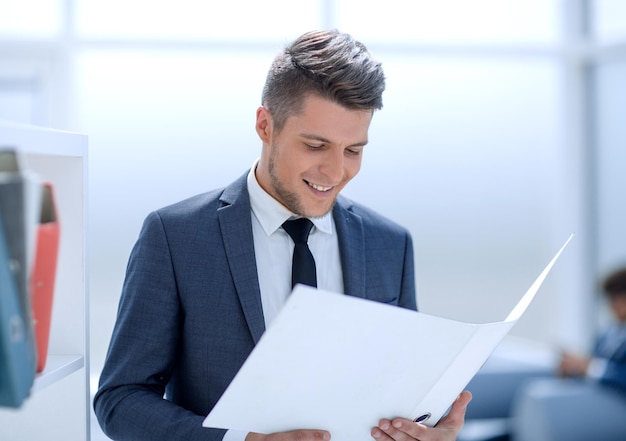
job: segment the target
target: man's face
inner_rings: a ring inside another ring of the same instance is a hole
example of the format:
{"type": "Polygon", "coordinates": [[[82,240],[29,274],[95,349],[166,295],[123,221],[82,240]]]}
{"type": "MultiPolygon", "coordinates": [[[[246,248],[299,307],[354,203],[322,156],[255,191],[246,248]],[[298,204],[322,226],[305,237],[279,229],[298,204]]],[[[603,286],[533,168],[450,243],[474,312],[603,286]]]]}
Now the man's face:
{"type": "Polygon", "coordinates": [[[626,323],[626,293],[619,293],[611,296],[610,301],[611,308],[617,320],[622,323],[626,323]]]}
{"type": "Polygon", "coordinates": [[[281,131],[277,134],[273,128],[272,118],[267,109],[262,107],[257,110],[256,130],[263,142],[262,154],[256,172],[256,177],[262,188],[294,213],[306,217],[317,217],[322,216],[331,210],[338,194],[360,169],[363,149],[368,139],[368,131],[372,116],[372,111],[349,110],[337,104],[314,95],[310,95],[304,100],[302,112],[287,119],[281,131]]]}

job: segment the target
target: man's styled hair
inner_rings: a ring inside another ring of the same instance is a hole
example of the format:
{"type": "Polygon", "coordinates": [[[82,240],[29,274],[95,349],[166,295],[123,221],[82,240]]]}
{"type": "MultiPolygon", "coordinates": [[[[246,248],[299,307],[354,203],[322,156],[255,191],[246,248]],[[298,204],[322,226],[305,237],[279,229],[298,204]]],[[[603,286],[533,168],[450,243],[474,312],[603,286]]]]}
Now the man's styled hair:
{"type": "Polygon", "coordinates": [[[312,93],[352,110],[376,110],[382,108],[382,93],[385,87],[385,80],[381,63],[373,59],[366,47],[361,43],[353,39],[350,35],[333,30],[326,31],[313,31],[303,34],[281,52],[274,60],[269,71],[263,91],[262,102],[273,117],[275,131],[281,131],[287,118],[301,112],[304,98],[312,93]]]}
{"type": "Polygon", "coordinates": [[[626,296],[626,268],[623,268],[612,273],[603,281],[602,286],[603,291],[609,298],[615,296],[626,296]]]}

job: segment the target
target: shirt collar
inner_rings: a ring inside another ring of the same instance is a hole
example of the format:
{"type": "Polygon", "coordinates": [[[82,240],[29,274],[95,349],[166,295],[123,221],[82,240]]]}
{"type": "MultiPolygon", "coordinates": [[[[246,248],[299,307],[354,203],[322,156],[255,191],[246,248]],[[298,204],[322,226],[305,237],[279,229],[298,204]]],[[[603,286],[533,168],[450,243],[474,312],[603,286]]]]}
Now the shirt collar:
{"type": "MultiPolygon", "coordinates": [[[[264,190],[258,182],[255,175],[255,171],[258,164],[258,158],[251,168],[247,178],[247,185],[250,199],[251,207],[253,213],[268,236],[272,234],[281,227],[284,222],[289,219],[298,217],[264,190]]],[[[310,218],[316,230],[328,234],[333,234],[334,229],[333,226],[332,214],[330,212],[321,217],[310,218]]]]}

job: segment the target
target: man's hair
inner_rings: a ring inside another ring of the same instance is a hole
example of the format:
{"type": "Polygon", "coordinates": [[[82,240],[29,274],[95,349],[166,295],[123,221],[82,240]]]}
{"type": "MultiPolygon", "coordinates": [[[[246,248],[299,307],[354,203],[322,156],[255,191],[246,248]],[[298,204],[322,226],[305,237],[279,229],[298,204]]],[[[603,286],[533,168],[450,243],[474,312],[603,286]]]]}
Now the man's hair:
{"type": "Polygon", "coordinates": [[[605,294],[609,297],[618,296],[616,295],[626,296],[626,268],[615,271],[611,274],[603,281],[602,288],[605,294]]]}
{"type": "Polygon", "coordinates": [[[382,93],[385,87],[385,80],[381,63],[373,59],[366,47],[361,43],[353,39],[350,35],[333,30],[326,31],[313,31],[303,34],[276,56],[268,73],[261,101],[273,117],[275,131],[281,131],[287,118],[301,112],[304,99],[312,94],[332,101],[350,110],[376,110],[382,108],[382,93]]]}

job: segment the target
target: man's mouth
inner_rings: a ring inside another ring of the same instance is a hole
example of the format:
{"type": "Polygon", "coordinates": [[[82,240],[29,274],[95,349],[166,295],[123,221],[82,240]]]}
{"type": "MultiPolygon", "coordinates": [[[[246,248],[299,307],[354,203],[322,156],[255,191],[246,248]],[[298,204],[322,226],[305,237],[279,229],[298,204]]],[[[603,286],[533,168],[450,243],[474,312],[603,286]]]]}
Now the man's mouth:
{"type": "Polygon", "coordinates": [[[319,185],[306,181],[305,181],[307,184],[313,188],[318,191],[325,192],[330,190],[334,187],[330,186],[323,186],[319,185]]]}

